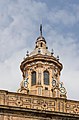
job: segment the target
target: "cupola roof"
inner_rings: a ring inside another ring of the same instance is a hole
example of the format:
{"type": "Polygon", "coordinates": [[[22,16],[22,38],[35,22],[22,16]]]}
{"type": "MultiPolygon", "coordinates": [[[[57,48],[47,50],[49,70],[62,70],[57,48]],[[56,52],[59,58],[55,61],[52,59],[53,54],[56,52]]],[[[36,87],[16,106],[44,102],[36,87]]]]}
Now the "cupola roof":
{"type": "Polygon", "coordinates": [[[51,56],[51,53],[48,51],[48,47],[47,47],[45,38],[42,36],[42,23],[40,26],[40,35],[36,40],[36,44],[35,49],[30,53],[30,57],[31,56],[41,53],[40,54],[44,55],[48,55],[51,56]]]}

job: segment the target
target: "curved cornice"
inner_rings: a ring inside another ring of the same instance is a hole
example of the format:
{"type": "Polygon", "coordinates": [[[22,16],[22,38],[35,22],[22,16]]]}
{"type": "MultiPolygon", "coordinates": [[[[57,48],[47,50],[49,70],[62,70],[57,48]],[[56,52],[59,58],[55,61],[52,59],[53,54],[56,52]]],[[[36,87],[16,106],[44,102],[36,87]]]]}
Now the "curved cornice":
{"type": "Polygon", "coordinates": [[[63,67],[63,65],[53,56],[44,55],[40,54],[36,54],[38,55],[35,55],[25,58],[23,62],[21,62],[20,68],[22,72],[26,64],[29,64],[33,62],[34,61],[40,61],[52,63],[56,65],[61,71],[63,67]]]}

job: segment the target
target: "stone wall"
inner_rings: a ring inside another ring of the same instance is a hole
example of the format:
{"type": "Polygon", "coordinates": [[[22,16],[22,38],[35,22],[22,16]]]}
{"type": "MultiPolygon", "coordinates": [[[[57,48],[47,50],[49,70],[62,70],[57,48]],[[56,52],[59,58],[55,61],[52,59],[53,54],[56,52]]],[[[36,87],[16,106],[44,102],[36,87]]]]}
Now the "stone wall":
{"type": "Polygon", "coordinates": [[[75,114],[71,114],[59,112],[46,111],[42,110],[43,111],[39,110],[30,109],[24,108],[26,109],[19,107],[6,106],[2,105],[2,107],[0,104],[0,120],[79,120],[79,116],[75,114]]]}
{"type": "Polygon", "coordinates": [[[68,100],[60,98],[51,98],[38,96],[22,94],[20,93],[14,93],[6,91],[0,90],[0,120],[34,120],[32,119],[37,120],[58,120],[56,119],[61,120],[68,120],[66,119],[71,120],[69,119],[74,120],[74,119],[76,120],[78,119],[79,120],[79,102],[77,101],[68,100]]]}

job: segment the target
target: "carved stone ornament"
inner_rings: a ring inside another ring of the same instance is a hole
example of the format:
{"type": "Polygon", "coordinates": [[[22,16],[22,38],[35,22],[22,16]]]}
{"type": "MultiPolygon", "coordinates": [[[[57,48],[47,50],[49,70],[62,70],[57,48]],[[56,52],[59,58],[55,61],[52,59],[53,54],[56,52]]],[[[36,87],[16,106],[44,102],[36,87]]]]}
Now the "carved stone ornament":
{"type": "Polygon", "coordinates": [[[65,86],[64,88],[62,81],[60,84],[60,94],[62,95],[66,95],[67,92],[66,91],[65,86]]]}

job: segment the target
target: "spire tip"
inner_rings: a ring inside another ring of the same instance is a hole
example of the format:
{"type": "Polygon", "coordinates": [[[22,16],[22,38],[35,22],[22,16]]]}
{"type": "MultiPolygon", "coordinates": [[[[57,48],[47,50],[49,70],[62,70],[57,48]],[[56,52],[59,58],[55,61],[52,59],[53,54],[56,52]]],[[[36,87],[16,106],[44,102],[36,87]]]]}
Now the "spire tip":
{"type": "Polygon", "coordinates": [[[42,37],[42,24],[40,24],[40,34],[42,37]]]}

